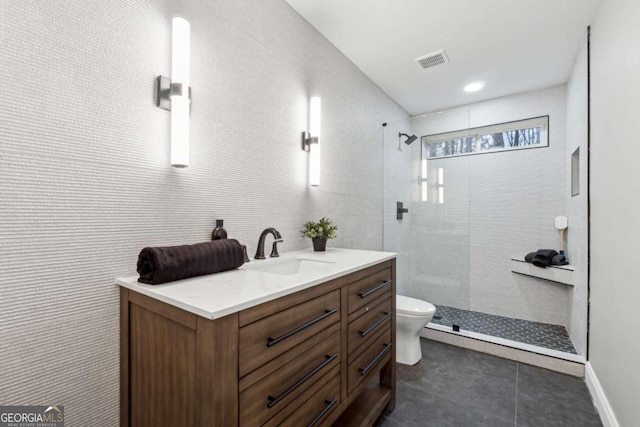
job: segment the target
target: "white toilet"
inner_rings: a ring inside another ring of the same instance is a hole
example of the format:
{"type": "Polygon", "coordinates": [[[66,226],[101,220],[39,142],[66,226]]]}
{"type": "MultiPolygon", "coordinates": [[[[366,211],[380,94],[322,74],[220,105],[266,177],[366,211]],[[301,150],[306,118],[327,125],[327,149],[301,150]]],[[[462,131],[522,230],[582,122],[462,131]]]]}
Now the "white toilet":
{"type": "Polygon", "coordinates": [[[425,301],[400,295],[396,295],[396,362],[408,365],[413,365],[419,362],[422,356],[420,344],[420,333],[423,327],[429,323],[436,311],[435,306],[425,301]]]}

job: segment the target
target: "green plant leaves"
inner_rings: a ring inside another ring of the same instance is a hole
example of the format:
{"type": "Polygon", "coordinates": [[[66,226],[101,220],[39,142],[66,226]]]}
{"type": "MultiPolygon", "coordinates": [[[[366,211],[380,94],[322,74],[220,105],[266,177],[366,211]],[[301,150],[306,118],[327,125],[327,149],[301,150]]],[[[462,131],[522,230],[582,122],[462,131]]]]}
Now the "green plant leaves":
{"type": "Polygon", "coordinates": [[[309,221],[303,224],[303,228],[301,231],[302,237],[315,238],[321,238],[332,239],[337,237],[337,231],[338,227],[334,225],[332,220],[328,218],[324,217],[317,222],[309,221]]]}

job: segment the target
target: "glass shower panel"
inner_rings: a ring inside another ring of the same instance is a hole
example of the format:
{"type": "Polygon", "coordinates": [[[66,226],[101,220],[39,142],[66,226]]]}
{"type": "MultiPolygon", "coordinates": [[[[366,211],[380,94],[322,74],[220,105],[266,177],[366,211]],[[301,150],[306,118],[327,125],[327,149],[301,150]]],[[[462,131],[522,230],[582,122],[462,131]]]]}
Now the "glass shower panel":
{"type": "Polygon", "coordinates": [[[469,286],[470,274],[469,191],[469,157],[453,157],[444,159],[421,160],[421,174],[419,180],[419,200],[414,202],[414,213],[411,217],[412,224],[410,260],[411,270],[411,296],[428,301],[437,306],[435,323],[446,323],[448,327],[461,322],[449,315],[454,311],[446,309],[449,307],[468,310],[470,305],[470,290],[469,286]]]}
{"type": "Polygon", "coordinates": [[[452,328],[455,324],[465,330],[464,317],[470,307],[470,272],[469,181],[469,156],[427,159],[427,148],[422,137],[448,131],[452,129],[467,129],[469,124],[469,110],[465,107],[440,113],[428,114],[395,124],[390,123],[383,138],[385,170],[384,192],[385,198],[384,235],[383,245],[385,250],[400,252],[398,259],[398,293],[430,302],[438,309],[432,322],[452,328]],[[397,220],[394,211],[396,201],[402,201],[410,196],[409,213],[405,215],[403,220],[397,220]],[[413,145],[408,147],[397,142],[398,131],[417,135],[418,139],[413,145]],[[409,195],[402,190],[403,185],[410,188],[409,195]]]}

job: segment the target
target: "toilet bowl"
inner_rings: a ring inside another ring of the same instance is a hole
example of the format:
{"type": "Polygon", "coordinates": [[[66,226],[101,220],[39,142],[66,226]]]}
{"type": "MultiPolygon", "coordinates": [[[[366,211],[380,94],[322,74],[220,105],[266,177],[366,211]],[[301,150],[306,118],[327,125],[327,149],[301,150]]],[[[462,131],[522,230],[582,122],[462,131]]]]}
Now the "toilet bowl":
{"type": "Polygon", "coordinates": [[[435,306],[425,301],[400,295],[396,295],[396,362],[407,365],[413,365],[419,362],[422,356],[420,341],[420,333],[423,327],[429,323],[436,311],[435,306]]]}

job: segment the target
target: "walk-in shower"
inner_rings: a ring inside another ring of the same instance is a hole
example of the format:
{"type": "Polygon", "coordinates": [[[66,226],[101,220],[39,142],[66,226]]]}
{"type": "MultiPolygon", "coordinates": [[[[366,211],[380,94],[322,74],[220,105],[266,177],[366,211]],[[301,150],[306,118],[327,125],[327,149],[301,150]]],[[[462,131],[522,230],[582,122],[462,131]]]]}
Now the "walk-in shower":
{"type": "MultiPolygon", "coordinates": [[[[544,90],[516,95],[412,118],[409,127],[419,143],[400,153],[391,149],[396,143],[393,128],[385,130],[384,249],[398,252],[398,292],[434,304],[438,311],[427,328],[470,336],[574,361],[583,361],[586,344],[586,304],[581,303],[586,287],[581,283],[566,283],[550,280],[534,268],[529,275],[515,269],[527,253],[544,248],[560,248],[560,237],[553,220],[560,215],[570,216],[568,234],[577,237],[583,231],[572,229],[570,175],[571,155],[566,126],[566,84],[544,90]],[[400,220],[388,210],[401,200],[408,211],[400,220]],[[406,171],[408,178],[398,171],[406,171]]],[[[570,252],[573,258],[567,272],[586,265],[584,246],[570,252]]],[[[574,248],[584,242],[574,239],[569,244],[574,248]]],[[[573,218],[575,228],[580,220],[573,218]]]]}

